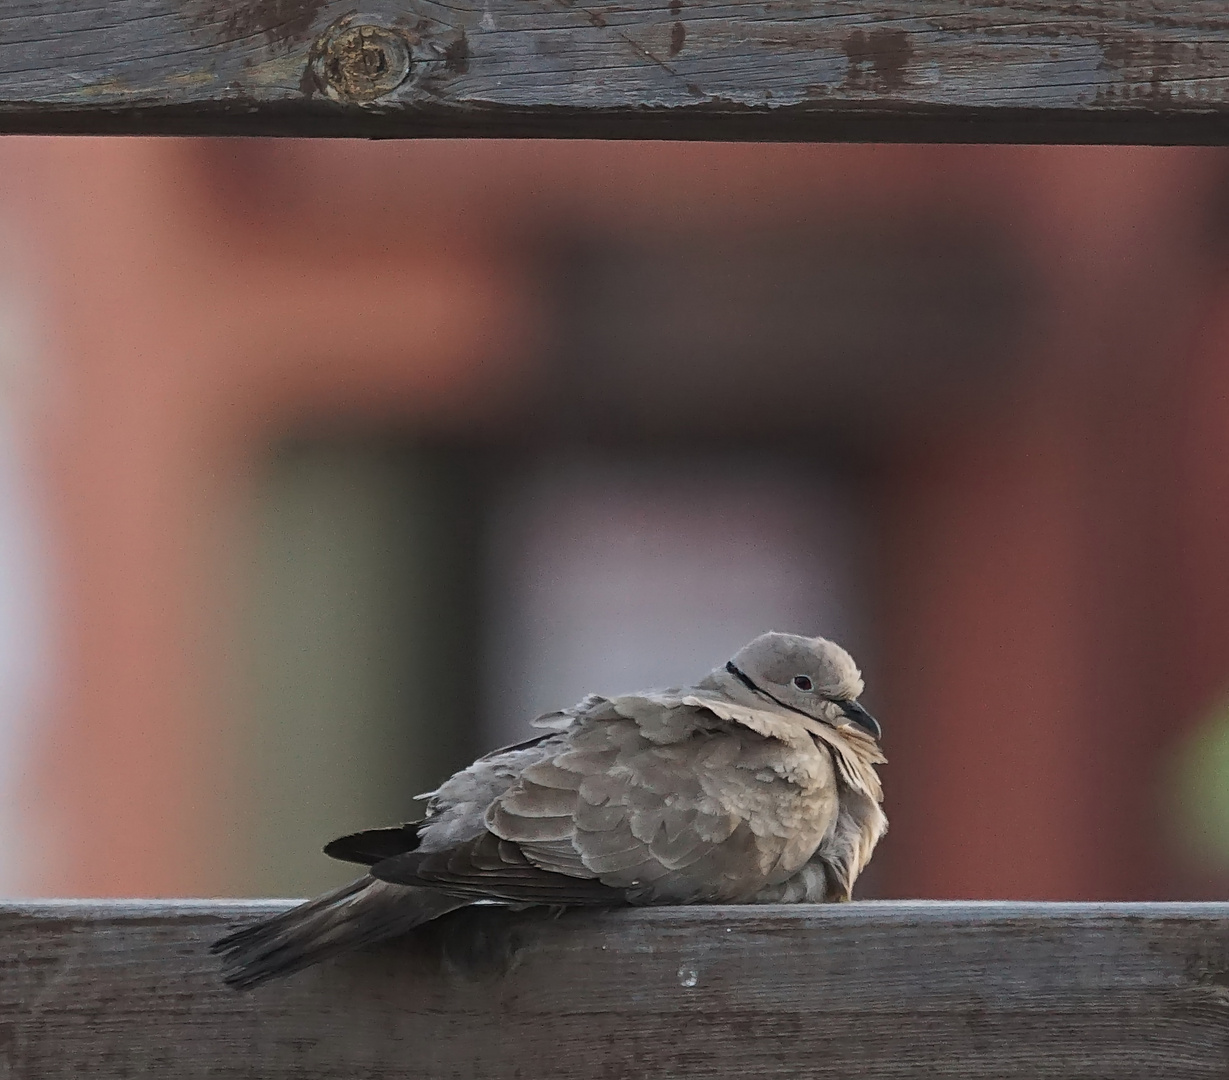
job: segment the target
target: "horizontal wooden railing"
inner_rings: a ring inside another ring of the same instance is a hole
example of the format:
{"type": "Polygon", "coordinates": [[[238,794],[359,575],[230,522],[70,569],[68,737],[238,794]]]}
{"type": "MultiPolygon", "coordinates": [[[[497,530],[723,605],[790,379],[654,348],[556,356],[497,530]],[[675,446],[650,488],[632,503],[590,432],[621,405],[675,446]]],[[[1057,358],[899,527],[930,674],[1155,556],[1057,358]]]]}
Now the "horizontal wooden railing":
{"type": "Polygon", "coordinates": [[[1229,143],[1229,6],[1221,0],[684,0],[275,0],[8,0],[0,9],[0,131],[385,136],[455,135],[747,139],[1229,143]]]}
{"type": "Polygon", "coordinates": [[[17,1077],[469,1078],[590,1080],[594,1078],[905,1077],[1224,1079],[1229,1073],[1229,904],[858,903],[823,907],[706,907],[563,914],[475,909],[443,919],[437,927],[244,994],[224,988],[207,945],[228,926],[283,907],[282,902],[63,902],[7,905],[0,912],[0,1074],[17,1077]]]}

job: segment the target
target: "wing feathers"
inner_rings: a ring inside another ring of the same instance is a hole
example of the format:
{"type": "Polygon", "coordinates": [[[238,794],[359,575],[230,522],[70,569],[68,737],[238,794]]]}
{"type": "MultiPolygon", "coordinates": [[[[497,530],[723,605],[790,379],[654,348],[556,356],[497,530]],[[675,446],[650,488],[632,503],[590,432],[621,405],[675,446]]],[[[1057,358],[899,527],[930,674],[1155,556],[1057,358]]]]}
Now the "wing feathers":
{"type": "Polygon", "coordinates": [[[516,816],[509,809],[497,803],[492,806],[486,816],[487,827],[497,836],[514,836],[518,842],[543,842],[567,840],[572,836],[575,826],[572,815],[551,816],[537,815],[516,816]]]}
{"type": "MultiPolygon", "coordinates": [[[[766,881],[796,872],[823,838],[836,802],[831,756],[806,734],[790,743],[765,734],[785,720],[705,698],[660,694],[614,699],[596,704],[600,720],[580,709],[568,714],[566,729],[483,760],[487,770],[509,769],[513,774],[485,805],[482,835],[396,850],[396,843],[354,849],[373,861],[372,874],[381,880],[514,901],[566,904],[746,899],[764,887],[766,881]],[[781,827],[780,814],[789,818],[789,828],[781,827]]],[[[430,841],[431,819],[422,827],[430,841]]]]}
{"type": "Polygon", "coordinates": [[[622,893],[599,882],[545,871],[531,864],[516,844],[500,840],[491,833],[442,853],[411,852],[372,866],[371,874],[380,880],[401,884],[434,887],[453,894],[557,905],[616,904],[624,901],[622,893]]]}
{"type": "Polygon", "coordinates": [[[522,780],[522,782],[492,804],[492,808],[499,807],[507,816],[519,818],[548,818],[570,813],[576,801],[574,792],[553,788],[547,788],[522,780]]]}

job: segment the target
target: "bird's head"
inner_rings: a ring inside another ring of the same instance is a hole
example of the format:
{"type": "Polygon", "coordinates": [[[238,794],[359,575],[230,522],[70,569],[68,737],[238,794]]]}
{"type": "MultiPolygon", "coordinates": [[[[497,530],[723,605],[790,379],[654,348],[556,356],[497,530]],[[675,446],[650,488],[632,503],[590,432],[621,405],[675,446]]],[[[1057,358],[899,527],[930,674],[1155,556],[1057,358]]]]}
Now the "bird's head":
{"type": "Polygon", "coordinates": [[[823,638],[771,632],[761,635],[739,650],[725,666],[725,671],[754,694],[839,729],[853,724],[877,740],[881,735],[880,724],[856,701],[863,690],[863,680],[853,659],[841,646],[823,638]]]}

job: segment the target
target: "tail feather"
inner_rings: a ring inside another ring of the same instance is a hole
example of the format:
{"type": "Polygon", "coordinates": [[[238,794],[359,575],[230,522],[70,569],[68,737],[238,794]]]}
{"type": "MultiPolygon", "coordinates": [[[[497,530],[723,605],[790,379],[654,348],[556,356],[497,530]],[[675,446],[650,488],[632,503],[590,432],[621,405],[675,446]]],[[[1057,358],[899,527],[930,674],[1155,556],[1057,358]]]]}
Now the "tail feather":
{"type": "Polygon", "coordinates": [[[223,937],[212,946],[212,951],[223,956],[223,981],[237,989],[248,989],[271,979],[295,973],[339,953],[399,935],[472,901],[430,889],[390,885],[367,876],[294,908],[223,937]]]}
{"type": "Polygon", "coordinates": [[[338,838],[325,846],[324,853],[335,859],[372,866],[381,861],[417,849],[419,842],[419,830],[424,822],[415,822],[391,827],[366,830],[338,838]]]}

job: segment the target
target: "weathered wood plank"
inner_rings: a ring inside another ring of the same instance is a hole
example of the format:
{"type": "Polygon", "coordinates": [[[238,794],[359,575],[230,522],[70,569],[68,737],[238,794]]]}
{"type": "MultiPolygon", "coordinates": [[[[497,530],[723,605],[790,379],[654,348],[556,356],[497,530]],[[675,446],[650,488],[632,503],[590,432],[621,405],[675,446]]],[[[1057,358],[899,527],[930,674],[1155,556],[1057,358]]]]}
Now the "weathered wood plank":
{"type": "Polygon", "coordinates": [[[0,911],[0,1072],[21,1077],[340,1077],[511,1078],[586,1080],[595,1077],[984,1078],[1220,1078],[1229,1076],[1229,905],[865,903],[828,907],[694,908],[545,915],[488,909],[459,913],[434,930],[241,995],[223,988],[206,946],[226,925],[281,906],[277,903],[64,903],[7,906],[0,911]]]}
{"type": "Polygon", "coordinates": [[[382,0],[7,0],[0,15],[0,132],[133,132],[403,136],[460,135],[750,139],[1229,143],[1229,6],[1219,0],[730,0],[382,0]]]}

